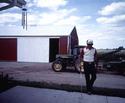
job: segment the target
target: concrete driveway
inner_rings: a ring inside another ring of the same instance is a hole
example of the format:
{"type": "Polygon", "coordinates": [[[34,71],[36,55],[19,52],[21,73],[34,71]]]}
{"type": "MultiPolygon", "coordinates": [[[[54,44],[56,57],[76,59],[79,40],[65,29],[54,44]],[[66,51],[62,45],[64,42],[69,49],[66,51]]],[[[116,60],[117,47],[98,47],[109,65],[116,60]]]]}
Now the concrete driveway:
{"type": "Polygon", "coordinates": [[[45,89],[36,88],[21,86],[17,86],[7,91],[0,94],[0,103],[125,103],[125,98],[115,97],[107,96],[93,95],[89,95],[84,93],[72,92],[63,91],[59,90],[45,89]]]}

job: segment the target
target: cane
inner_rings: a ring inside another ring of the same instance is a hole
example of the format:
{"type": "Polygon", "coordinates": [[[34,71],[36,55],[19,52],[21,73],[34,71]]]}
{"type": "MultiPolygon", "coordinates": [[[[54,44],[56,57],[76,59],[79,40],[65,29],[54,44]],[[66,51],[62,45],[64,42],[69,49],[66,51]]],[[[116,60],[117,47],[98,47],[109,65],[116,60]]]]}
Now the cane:
{"type": "Polygon", "coordinates": [[[83,78],[83,74],[82,73],[84,72],[84,68],[83,65],[84,67],[84,62],[82,61],[80,61],[80,68],[79,66],[80,70],[80,83],[81,81],[80,89],[81,95],[79,99],[79,103],[81,103],[82,97],[82,91],[83,93],[82,86],[82,82],[81,82],[83,78]]]}
{"type": "MultiPolygon", "coordinates": [[[[84,62],[82,61],[80,61],[80,80],[83,79],[83,74],[82,73],[84,72],[84,68],[83,65],[84,67],[84,62]]],[[[80,87],[81,87],[80,91],[81,89],[81,94],[82,92],[82,82],[80,87]]]]}

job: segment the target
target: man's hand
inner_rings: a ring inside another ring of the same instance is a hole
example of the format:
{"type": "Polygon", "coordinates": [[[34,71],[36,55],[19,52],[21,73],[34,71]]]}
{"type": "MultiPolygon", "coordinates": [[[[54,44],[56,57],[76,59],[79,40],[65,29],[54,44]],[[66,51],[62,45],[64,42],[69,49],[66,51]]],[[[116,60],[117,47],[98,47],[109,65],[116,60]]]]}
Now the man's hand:
{"type": "Polygon", "coordinates": [[[82,60],[80,63],[80,71],[83,72],[84,72],[84,62],[82,60]]]}

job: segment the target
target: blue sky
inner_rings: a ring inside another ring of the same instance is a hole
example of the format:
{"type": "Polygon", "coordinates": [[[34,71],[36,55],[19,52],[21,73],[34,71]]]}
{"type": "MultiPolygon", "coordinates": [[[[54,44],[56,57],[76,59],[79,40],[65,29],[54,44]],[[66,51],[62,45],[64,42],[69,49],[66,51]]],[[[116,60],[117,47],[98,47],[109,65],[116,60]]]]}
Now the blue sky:
{"type": "MultiPolygon", "coordinates": [[[[28,17],[28,31],[34,31],[34,35],[40,33],[39,29],[44,29],[45,27],[49,29],[51,28],[55,29],[57,33],[65,34],[66,29],[65,28],[72,30],[73,27],[76,26],[78,34],[79,40],[79,44],[81,45],[85,45],[87,39],[93,39],[95,48],[116,48],[120,46],[124,46],[125,48],[125,0],[25,0],[27,1],[28,17]]],[[[31,33],[29,32],[23,32],[26,30],[22,30],[21,23],[21,11],[19,8],[15,7],[10,9],[6,10],[0,12],[0,35],[4,35],[9,34],[11,30],[14,33],[24,34],[22,33],[31,33]],[[14,31],[18,30],[15,33],[14,31]]],[[[48,29],[48,34],[50,33],[51,36],[51,33],[48,29]]]]}

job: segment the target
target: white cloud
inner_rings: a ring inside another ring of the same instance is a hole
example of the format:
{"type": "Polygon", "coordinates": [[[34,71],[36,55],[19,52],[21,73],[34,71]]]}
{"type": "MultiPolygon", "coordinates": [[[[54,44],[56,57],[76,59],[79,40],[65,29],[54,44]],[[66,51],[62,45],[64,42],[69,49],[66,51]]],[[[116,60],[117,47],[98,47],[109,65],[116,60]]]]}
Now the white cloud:
{"type": "Polygon", "coordinates": [[[78,10],[75,8],[72,9],[68,9],[70,10],[64,9],[56,10],[52,12],[47,12],[43,13],[39,14],[41,13],[29,14],[28,17],[28,24],[31,25],[75,25],[82,22],[82,23],[92,18],[89,16],[84,16],[80,17],[75,15],[73,15],[73,11],[74,12],[78,10]]]}
{"type": "Polygon", "coordinates": [[[71,16],[65,19],[59,20],[59,21],[54,24],[56,25],[75,25],[77,20],[81,19],[80,18],[76,16],[71,16]]]}
{"type": "Polygon", "coordinates": [[[116,48],[120,46],[124,46],[125,44],[124,39],[125,41],[124,37],[125,39],[124,33],[125,35],[124,30],[125,32],[125,27],[114,27],[116,26],[112,27],[111,25],[106,26],[108,25],[101,25],[93,26],[89,25],[87,26],[76,26],[77,28],[77,30],[79,38],[79,44],[82,45],[86,45],[86,40],[89,39],[93,39],[94,43],[94,46],[97,48],[116,48]]]}
{"type": "Polygon", "coordinates": [[[93,29],[95,28],[91,28],[93,30],[90,30],[88,28],[83,28],[83,30],[82,28],[78,34],[79,38],[79,44],[82,45],[86,45],[86,40],[88,39],[92,39],[94,42],[94,47],[99,48],[118,48],[119,46],[123,46],[125,45],[124,36],[122,37],[119,32],[119,31],[112,30],[108,31],[108,30],[103,28],[103,29],[96,30],[94,31],[93,29]],[[89,30],[85,30],[87,29],[89,30]]]}
{"type": "MultiPolygon", "coordinates": [[[[59,9],[60,6],[64,6],[69,2],[66,0],[53,0],[55,1],[51,0],[27,0],[28,4],[28,7],[30,7],[34,6],[35,10],[36,11],[33,11],[29,9],[28,12],[28,25],[36,26],[43,25],[70,25],[68,24],[72,25],[76,25],[77,24],[82,23],[90,19],[92,17],[88,16],[84,16],[80,17],[73,14],[73,13],[77,11],[77,9],[76,8],[66,9],[59,9]],[[51,9],[50,11],[46,12],[45,11],[40,13],[41,12],[37,9],[36,6],[39,7],[43,8],[44,7],[51,9]]],[[[13,21],[14,22],[21,22],[21,14],[11,13],[4,13],[4,14],[0,16],[1,20],[0,23],[1,23],[0,25],[5,25],[5,23],[8,23],[8,25],[11,25],[13,21]]]]}
{"type": "Polygon", "coordinates": [[[4,23],[2,24],[7,23],[13,23],[18,21],[21,20],[21,14],[15,13],[2,13],[4,14],[0,14],[0,22],[1,24],[4,23]]]}
{"type": "Polygon", "coordinates": [[[125,13],[125,2],[115,2],[111,3],[111,4],[106,6],[103,8],[98,12],[99,14],[107,16],[108,15],[118,14],[125,13]]]}
{"type": "Polygon", "coordinates": [[[111,26],[124,26],[125,24],[125,2],[115,2],[111,3],[111,4],[106,6],[99,11],[98,12],[101,16],[102,17],[98,17],[96,20],[97,22],[103,24],[107,24],[111,26]]]}
{"type": "Polygon", "coordinates": [[[103,17],[97,18],[97,22],[101,23],[102,24],[113,24],[122,23],[124,21],[125,23],[125,15],[116,15],[118,16],[108,17],[103,17]]]}
{"type": "Polygon", "coordinates": [[[80,17],[76,16],[70,16],[66,18],[58,21],[59,22],[54,23],[57,25],[74,25],[79,24],[85,22],[90,19],[92,18],[89,16],[80,17]]]}
{"type": "MultiPolygon", "coordinates": [[[[34,0],[35,5],[38,7],[43,7],[55,10],[59,8],[61,6],[65,6],[66,5],[68,1],[66,0],[34,0]]],[[[30,3],[30,5],[31,5],[31,4],[30,3]]]]}
{"type": "Polygon", "coordinates": [[[61,20],[64,18],[69,17],[69,15],[73,13],[73,12],[77,10],[74,8],[69,10],[66,9],[56,10],[52,12],[46,12],[39,14],[41,13],[32,13],[31,15],[31,12],[28,16],[28,24],[33,25],[45,25],[52,24],[61,20]]]}

